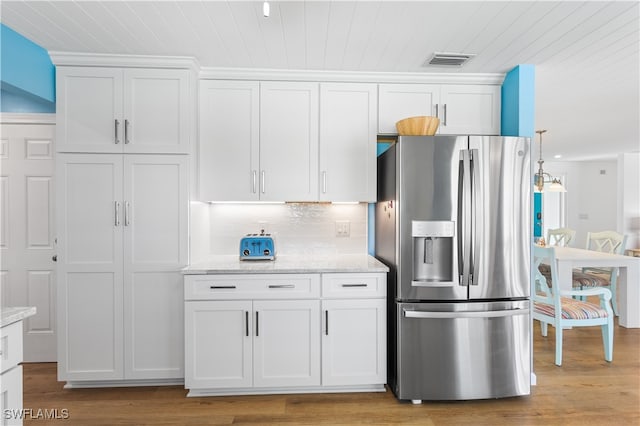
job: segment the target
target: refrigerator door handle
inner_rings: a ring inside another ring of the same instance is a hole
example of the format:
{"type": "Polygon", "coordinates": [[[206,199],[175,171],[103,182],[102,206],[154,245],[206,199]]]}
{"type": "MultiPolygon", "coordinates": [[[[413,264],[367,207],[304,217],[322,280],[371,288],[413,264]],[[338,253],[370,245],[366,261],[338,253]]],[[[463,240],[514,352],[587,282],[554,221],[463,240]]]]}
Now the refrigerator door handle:
{"type": "Polygon", "coordinates": [[[480,234],[481,226],[479,229],[478,224],[484,224],[483,208],[479,205],[481,202],[481,193],[480,162],[479,149],[471,149],[471,159],[472,181],[471,186],[473,191],[471,197],[472,201],[471,206],[471,226],[470,243],[471,255],[470,253],[469,282],[470,285],[478,285],[478,276],[476,268],[479,263],[478,257],[480,252],[479,245],[484,236],[480,234]]]}
{"type": "Polygon", "coordinates": [[[458,241],[459,265],[462,272],[460,276],[460,285],[465,286],[469,286],[470,277],[471,255],[471,208],[470,204],[471,194],[471,156],[469,150],[460,150],[460,160],[462,168],[461,173],[461,186],[459,195],[458,214],[458,241]]]}
{"type": "Polygon", "coordinates": [[[442,319],[465,318],[493,318],[514,316],[521,315],[529,315],[529,309],[523,308],[519,308],[517,309],[491,311],[458,311],[444,312],[404,310],[404,317],[408,318],[429,319],[442,319]]]}

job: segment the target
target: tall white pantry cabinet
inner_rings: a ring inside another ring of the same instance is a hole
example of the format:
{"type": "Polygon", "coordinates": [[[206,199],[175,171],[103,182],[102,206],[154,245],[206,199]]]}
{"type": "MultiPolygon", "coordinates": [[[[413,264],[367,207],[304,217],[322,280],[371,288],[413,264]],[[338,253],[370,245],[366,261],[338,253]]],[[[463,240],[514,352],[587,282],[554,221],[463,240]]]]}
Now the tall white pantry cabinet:
{"type": "Polygon", "coordinates": [[[189,69],[173,69],[58,66],[57,71],[57,169],[58,293],[58,378],[73,386],[138,381],[179,382],[183,376],[183,287],[180,269],[188,264],[189,155],[193,109],[191,89],[193,84],[189,69]]]}

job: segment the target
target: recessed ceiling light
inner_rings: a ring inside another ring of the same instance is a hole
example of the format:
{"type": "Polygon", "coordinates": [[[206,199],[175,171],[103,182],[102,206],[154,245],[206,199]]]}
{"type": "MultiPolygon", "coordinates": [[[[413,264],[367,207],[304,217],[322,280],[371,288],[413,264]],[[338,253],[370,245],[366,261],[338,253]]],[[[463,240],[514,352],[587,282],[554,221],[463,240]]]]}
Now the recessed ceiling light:
{"type": "Polygon", "coordinates": [[[561,154],[557,154],[553,156],[555,157],[553,158],[557,159],[562,158],[562,155],[561,154]]]}
{"type": "Polygon", "coordinates": [[[455,53],[435,52],[432,57],[427,60],[423,66],[433,66],[456,67],[460,67],[471,59],[476,56],[476,54],[460,53],[455,53]]]}

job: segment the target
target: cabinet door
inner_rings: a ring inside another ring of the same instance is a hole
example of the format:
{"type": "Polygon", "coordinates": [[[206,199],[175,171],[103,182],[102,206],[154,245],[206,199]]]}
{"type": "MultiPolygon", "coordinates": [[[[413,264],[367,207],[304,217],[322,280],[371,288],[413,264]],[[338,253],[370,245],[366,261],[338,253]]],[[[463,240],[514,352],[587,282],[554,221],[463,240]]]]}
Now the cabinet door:
{"type": "Polygon", "coordinates": [[[260,83],[260,199],[267,201],[318,201],[318,83],[282,82],[260,83]]]}
{"type": "Polygon", "coordinates": [[[224,388],[246,388],[252,386],[252,301],[191,301],[185,303],[185,387],[189,389],[224,388]]]}
{"type": "Polygon", "coordinates": [[[0,424],[5,425],[22,425],[23,405],[23,370],[22,366],[17,366],[0,376],[0,410],[1,416],[0,424]]]}
{"type": "Polygon", "coordinates": [[[56,147],[58,152],[93,152],[114,153],[123,151],[122,88],[122,70],[114,68],[68,67],[57,67],[56,112],[57,134],[56,147]]]}
{"type": "Polygon", "coordinates": [[[130,281],[125,282],[124,323],[125,379],[164,379],[184,377],[183,365],[184,353],[184,311],[182,276],[181,272],[147,272],[133,274],[130,281]]]}
{"type": "Polygon", "coordinates": [[[443,85],[441,91],[441,110],[439,114],[441,121],[438,134],[461,134],[500,135],[501,97],[500,86],[482,85],[443,85]]]}
{"type": "Polygon", "coordinates": [[[371,84],[326,83],[320,86],[320,201],[361,201],[376,202],[376,127],[377,85],[371,84]]]}
{"type": "Polygon", "coordinates": [[[190,136],[189,71],[185,70],[132,69],[125,69],[124,74],[124,151],[130,153],[188,153],[190,136]]]}
{"type": "Polygon", "coordinates": [[[200,113],[199,152],[199,180],[201,201],[257,201],[259,184],[259,83],[238,81],[201,81],[199,91],[200,113]]]}
{"type": "Polygon", "coordinates": [[[187,156],[178,155],[124,155],[123,227],[124,231],[124,274],[125,378],[178,378],[183,376],[183,296],[182,278],[179,270],[187,264],[188,186],[187,156]]]}
{"type": "Polygon", "coordinates": [[[60,380],[94,380],[123,378],[123,297],[122,276],[123,264],[122,241],[123,213],[122,198],[122,155],[104,155],[60,154],[57,160],[58,304],[58,372],[60,380]]]}
{"type": "Polygon", "coordinates": [[[396,122],[402,119],[414,116],[437,116],[436,106],[440,101],[440,85],[418,84],[380,84],[379,89],[378,132],[382,134],[397,134],[396,122]]]}
{"type": "Polygon", "coordinates": [[[361,300],[323,300],[322,305],[323,312],[322,359],[322,384],[326,386],[345,385],[384,384],[386,380],[386,311],[384,299],[365,299],[361,300]]]}
{"type": "Polygon", "coordinates": [[[254,301],[255,326],[254,331],[254,387],[299,386],[315,386],[320,385],[320,337],[319,300],[309,300],[297,301],[254,301]]]}

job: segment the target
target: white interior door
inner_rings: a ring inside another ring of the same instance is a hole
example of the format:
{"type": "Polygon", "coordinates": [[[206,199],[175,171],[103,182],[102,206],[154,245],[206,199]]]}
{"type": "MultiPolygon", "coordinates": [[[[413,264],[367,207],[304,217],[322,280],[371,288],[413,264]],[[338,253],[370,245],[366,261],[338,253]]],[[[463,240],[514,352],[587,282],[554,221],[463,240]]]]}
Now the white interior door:
{"type": "Polygon", "coordinates": [[[37,314],[26,320],[24,327],[24,360],[30,362],[47,362],[56,361],[56,331],[55,264],[52,258],[55,252],[54,199],[54,144],[55,126],[51,117],[31,117],[20,120],[22,124],[9,124],[12,120],[3,119],[1,134],[0,157],[1,176],[0,181],[0,272],[1,306],[36,306],[37,314]]]}

